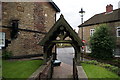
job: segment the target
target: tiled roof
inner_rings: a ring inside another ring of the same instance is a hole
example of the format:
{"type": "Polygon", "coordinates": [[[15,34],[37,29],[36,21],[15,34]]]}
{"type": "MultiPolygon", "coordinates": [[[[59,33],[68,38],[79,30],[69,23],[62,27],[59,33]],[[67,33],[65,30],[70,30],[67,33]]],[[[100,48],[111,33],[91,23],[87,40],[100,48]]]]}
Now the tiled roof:
{"type": "Polygon", "coordinates": [[[120,8],[118,9],[111,11],[113,12],[105,13],[106,12],[99,14],[97,14],[92,17],[86,21],[82,24],[77,27],[84,27],[98,24],[107,23],[120,21],[120,8]]]}

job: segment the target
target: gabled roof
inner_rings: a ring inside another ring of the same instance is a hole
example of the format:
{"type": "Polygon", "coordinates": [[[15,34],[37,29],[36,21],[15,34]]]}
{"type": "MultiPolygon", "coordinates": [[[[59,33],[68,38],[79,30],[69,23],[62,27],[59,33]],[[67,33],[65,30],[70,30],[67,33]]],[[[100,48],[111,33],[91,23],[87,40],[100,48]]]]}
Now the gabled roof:
{"type": "Polygon", "coordinates": [[[60,12],[60,10],[56,4],[51,0],[49,0],[50,3],[56,11],[56,12],[60,12]]]}
{"type": "Polygon", "coordinates": [[[61,26],[65,28],[66,32],[70,33],[69,34],[69,36],[72,40],[74,42],[79,46],[82,46],[83,45],[82,42],[78,36],[78,35],[72,28],[64,18],[64,17],[62,14],[59,19],[58,21],[57,19],[57,21],[46,35],[42,40],[40,43],[40,45],[44,46],[46,44],[54,40],[56,40],[56,39],[58,36],[60,29],[61,26]]]}
{"type": "Polygon", "coordinates": [[[77,27],[82,27],[94,25],[98,24],[107,23],[120,21],[120,7],[119,9],[113,10],[113,11],[109,13],[104,13],[106,12],[99,14],[97,14],[92,17],[86,21],[82,24],[77,27]]]}

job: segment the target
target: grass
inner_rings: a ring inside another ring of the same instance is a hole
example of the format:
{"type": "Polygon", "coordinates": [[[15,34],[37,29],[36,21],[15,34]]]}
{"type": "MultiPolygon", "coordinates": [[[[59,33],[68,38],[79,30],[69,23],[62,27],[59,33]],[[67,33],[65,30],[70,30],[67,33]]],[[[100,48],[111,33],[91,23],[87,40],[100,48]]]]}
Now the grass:
{"type": "Polygon", "coordinates": [[[65,44],[60,45],[62,44],[57,44],[57,47],[61,48],[66,47],[72,47],[72,45],[71,44],[67,44],[63,43],[65,44]]]}
{"type": "Polygon", "coordinates": [[[101,79],[105,78],[105,80],[109,79],[113,80],[111,79],[115,80],[116,78],[120,79],[120,77],[116,74],[107,70],[106,69],[95,65],[82,63],[82,65],[89,79],[91,78],[91,80],[94,78],[97,78],[97,80],[103,80],[101,79]]]}
{"type": "Polygon", "coordinates": [[[28,78],[34,71],[35,73],[35,69],[36,71],[38,67],[39,68],[42,63],[42,60],[35,60],[21,61],[7,61],[3,60],[3,66],[2,64],[3,68],[2,66],[3,72],[3,77],[6,78],[28,78]]]}

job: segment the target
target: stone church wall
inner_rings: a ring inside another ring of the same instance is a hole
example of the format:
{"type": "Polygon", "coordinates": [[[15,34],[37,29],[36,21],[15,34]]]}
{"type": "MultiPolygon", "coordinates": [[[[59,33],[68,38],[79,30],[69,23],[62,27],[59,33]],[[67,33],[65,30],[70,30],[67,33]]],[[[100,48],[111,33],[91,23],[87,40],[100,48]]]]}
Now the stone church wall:
{"type": "MultiPolygon", "coordinates": [[[[5,2],[3,3],[2,4],[2,25],[5,26],[11,25],[10,21],[13,20],[19,20],[19,24],[18,28],[23,29],[37,31],[44,32],[48,32],[50,28],[54,25],[55,21],[55,16],[56,12],[52,6],[51,6],[49,2],[18,2],[5,2]]],[[[13,51],[11,52],[15,55],[14,56],[26,55],[37,54],[41,54],[43,53],[43,49],[42,46],[39,45],[39,43],[43,38],[46,35],[44,34],[36,33],[32,32],[28,32],[19,30],[18,34],[16,39],[11,40],[11,39],[7,37],[7,33],[6,35],[6,39],[10,40],[11,42],[6,49],[9,51],[13,51]]],[[[8,32],[9,34],[9,31],[8,32]]]]}

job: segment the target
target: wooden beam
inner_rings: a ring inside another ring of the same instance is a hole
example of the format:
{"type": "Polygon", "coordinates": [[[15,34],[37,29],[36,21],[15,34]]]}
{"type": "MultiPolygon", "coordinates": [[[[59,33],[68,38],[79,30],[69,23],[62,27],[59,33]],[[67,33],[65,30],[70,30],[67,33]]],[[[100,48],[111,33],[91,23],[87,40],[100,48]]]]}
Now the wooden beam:
{"type": "Polygon", "coordinates": [[[73,43],[73,41],[69,40],[53,40],[52,43],[73,43]]]}

